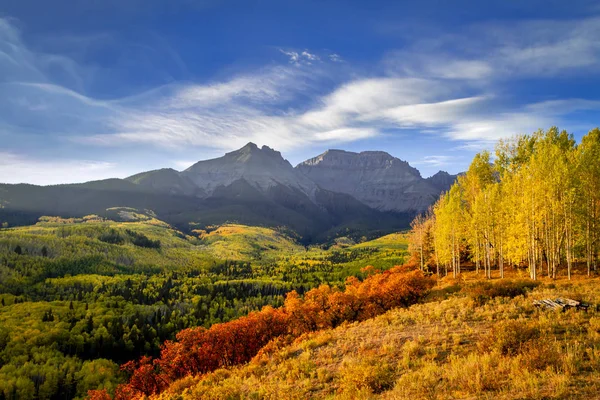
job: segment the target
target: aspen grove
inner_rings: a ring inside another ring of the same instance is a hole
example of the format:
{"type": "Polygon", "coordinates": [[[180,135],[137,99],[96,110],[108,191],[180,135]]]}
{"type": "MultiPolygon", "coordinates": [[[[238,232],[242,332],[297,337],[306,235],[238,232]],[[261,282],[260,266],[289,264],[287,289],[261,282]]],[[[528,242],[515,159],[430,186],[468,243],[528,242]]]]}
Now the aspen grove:
{"type": "Polygon", "coordinates": [[[527,268],[531,279],[544,275],[555,279],[559,271],[570,279],[575,265],[585,265],[588,275],[596,272],[600,242],[600,129],[596,128],[587,133],[578,145],[571,134],[554,127],[545,132],[541,130],[529,135],[522,135],[497,143],[494,157],[486,150],[475,156],[467,172],[459,177],[456,183],[423,215],[418,216],[412,223],[411,244],[415,263],[440,275],[450,273],[457,278],[465,264],[491,279],[493,270],[502,278],[506,266],[527,268]]]}

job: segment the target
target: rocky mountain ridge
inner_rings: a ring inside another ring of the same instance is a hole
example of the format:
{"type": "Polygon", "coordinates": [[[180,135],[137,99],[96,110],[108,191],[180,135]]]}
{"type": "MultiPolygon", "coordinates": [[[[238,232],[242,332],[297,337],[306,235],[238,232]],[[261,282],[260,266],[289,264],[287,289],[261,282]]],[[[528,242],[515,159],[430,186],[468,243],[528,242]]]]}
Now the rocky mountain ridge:
{"type": "Polygon", "coordinates": [[[422,178],[419,171],[406,162],[381,151],[368,151],[357,153],[340,150],[329,150],[322,154],[297,165],[297,170],[323,188],[331,191],[348,194],[372,208],[382,211],[404,212],[409,211],[423,211],[436,200],[440,193],[447,189],[441,180],[430,181],[422,178]]]}
{"type": "Polygon", "coordinates": [[[278,185],[303,193],[314,203],[318,189],[349,195],[369,207],[380,211],[403,212],[422,212],[436,200],[440,193],[447,190],[457,177],[442,171],[427,179],[422,178],[420,172],[408,163],[382,151],[368,151],[357,153],[340,150],[329,150],[294,167],[282,157],[281,153],[266,146],[259,147],[253,143],[249,143],[241,149],[227,153],[223,157],[200,161],[182,172],[169,169],[150,171],[127,178],[128,181],[149,189],[204,198],[212,196],[215,192],[242,180],[261,193],[267,193],[278,185]]]}
{"type": "Polygon", "coordinates": [[[47,186],[0,184],[0,222],[5,221],[11,226],[35,223],[40,216],[80,217],[91,214],[112,217],[110,210],[121,207],[150,211],[161,219],[184,231],[228,222],[275,227],[286,227],[294,231],[307,243],[328,241],[339,235],[358,237],[383,234],[407,228],[415,214],[426,209],[456,178],[443,172],[424,180],[418,171],[407,163],[384,152],[369,152],[355,153],[333,150],[306,161],[294,168],[280,153],[266,146],[260,147],[250,143],[240,149],[215,159],[200,161],[182,172],[169,168],[143,172],[124,179],[109,179],[78,184],[47,186]]]}
{"type": "Polygon", "coordinates": [[[179,174],[192,182],[207,195],[211,194],[220,186],[228,186],[242,178],[259,191],[266,191],[275,186],[281,185],[300,190],[313,200],[317,187],[315,183],[297,173],[289,162],[283,158],[280,152],[274,150],[267,146],[260,148],[255,143],[250,143],[238,150],[227,153],[222,157],[209,160],[200,161],[179,174]]]}

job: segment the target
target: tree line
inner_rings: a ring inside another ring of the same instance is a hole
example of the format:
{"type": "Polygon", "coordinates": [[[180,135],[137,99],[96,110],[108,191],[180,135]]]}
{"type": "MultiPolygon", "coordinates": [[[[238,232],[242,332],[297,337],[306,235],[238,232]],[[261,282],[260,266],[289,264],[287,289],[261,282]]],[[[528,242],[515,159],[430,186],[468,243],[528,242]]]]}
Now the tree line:
{"type": "Polygon", "coordinates": [[[424,215],[420,215],[412,222],[411,245],[415,261],[421,268],[435,271],[438,275],[451,273],[455,278],[467,263],[490,279],[494,268],[502,278],[507,266],[528,267],[530,278],[535,279],[544,274],[555,279],[561,269],[570,280],[575,264],[584,264],[588,275],[597,271],[600,240],[600,129],[591,130],[578,144],[572,135],[554,128],[499,141],[493,155],[485,150],[475,156],[467,172],[459,177],[453,186],[424,215]]]}
{"type": "MultiPolygon", "coordinates": [[[[121,369],[131,374],[128,383],[117,386],[114,397],[119,400],[138,398],[162,392],[172,383],[185,376],[206,373],[214,370],[247,362],[272,340],[279,337],[294,338],[308,332],[335,327],[346,321],[359,321],[374,317],[394,307],[407,306],[416,302],[435,284],[434,280],[417,270],[398,266],[384,272],[372,274],[362,282],[354,277],[349,277],[344,291],[324,285],[308,291],[302,299],[295,291],[288,293],[284,305],[278,308],[268,306],[259,311],[229,322],[214,325],[207,329],[201,327],[186,329],[178,333],[176,341],[167,341],[162,345],[160,357],[154,359],[146,356],[122,365],[121,369]]],[[[105,390],[92,390],[89,394],[92,400],[110,399],[109,393],[105,390]]]]}

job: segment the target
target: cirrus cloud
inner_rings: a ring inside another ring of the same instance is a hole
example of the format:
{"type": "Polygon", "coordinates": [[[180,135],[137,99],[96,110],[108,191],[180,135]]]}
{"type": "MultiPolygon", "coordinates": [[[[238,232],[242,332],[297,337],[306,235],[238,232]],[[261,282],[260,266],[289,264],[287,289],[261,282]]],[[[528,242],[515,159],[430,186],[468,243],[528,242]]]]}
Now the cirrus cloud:
{"type": "MultiPolygon", "coordinates": [[[[132,95],[107,99],[85,93],[87,67],[63,55],[33,51],[25,42],[12,20],[0,19],[0,137],[8,150],[0,174],[22,171],[14,176],[41,176],[43,169],[63,176],[70,167],[86,171],[86,179],[115,175],[120,165],[81,161],[86,158],[63,159],[54,166],[27,154],[22,138],[26,135],[60,153],[96,151],[144,147],[171,154],[190,149],[214,149],[228,151],[252,141],[290,153],[303,148],[324,146],[390,136],[404,132],[456,142],[447,149],[454,152],[493,145],[497,139],[563,123],[572,114],[600,110],[600,100],[578,98],[549,98],[519,101],[502,91],[502,84],[508,80],[534,76],[540,79],[585,70],[592,74],[600,68],[600,19],[592,17],[576,21],[559,22],[557,31],[555,21],[531,21],[508,25],[498,24],[477,25],[435,40],[416,41],[414,46],[390,52],[380,65],[366,73],[334,53],[319,54],[310,50],[279,50],[289,60],[246,70],[223,78],[169,83],[132,95]]],[[[461,159],[448,154],[439,154],[422,165],[435,166],[461,159]]]]}

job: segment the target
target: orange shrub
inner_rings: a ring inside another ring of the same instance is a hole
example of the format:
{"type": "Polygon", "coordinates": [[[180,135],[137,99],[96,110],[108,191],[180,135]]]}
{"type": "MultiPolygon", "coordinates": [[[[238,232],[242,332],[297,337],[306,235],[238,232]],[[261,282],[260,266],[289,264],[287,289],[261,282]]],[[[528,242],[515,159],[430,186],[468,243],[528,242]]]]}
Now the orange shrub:
{"type": "MultiPolygon", "coordinates": [[[[406,306],[418,301],[434,284],[434,279],[426,276],[420,271],[405,267],[395,267],[385,272],[371,275],[361,282],[355,278],[348,278],[345,292],[325,285],[311,290],[302,298],[294,291],[288,293],[283,307],[276,309],[268,306],[257,312],[230,322],[213,325],[210,329],[198,328],[185,329],[178,333],[175,341],[168,341],[163,344],[160,358],[154,360],[144,356],[138,361],[124,364],[121,368],[131,373],[129,382],[117,388],[115,399],[127,399],[159,393],[165,389],[174,381],[188,375],[202,374],[221,368],[248,362],[273,339],[287,335],[297,337],[307,332],[334,327],[345,321],[354,321],[368,319],[395,307],[406,306]]],[[[94,400],[104,400],[103,396],[94,400]]],[[[98,397],[104,394],[93,394],[98,397]]]]}

